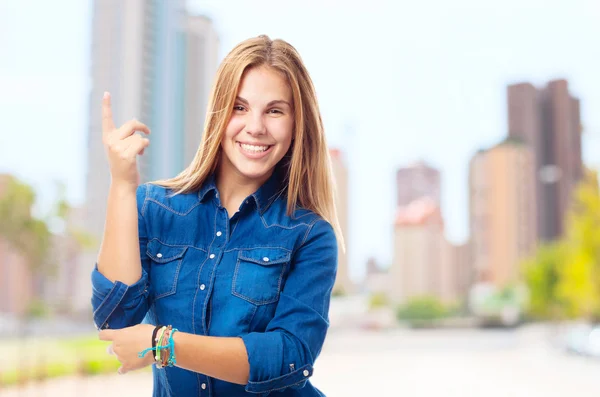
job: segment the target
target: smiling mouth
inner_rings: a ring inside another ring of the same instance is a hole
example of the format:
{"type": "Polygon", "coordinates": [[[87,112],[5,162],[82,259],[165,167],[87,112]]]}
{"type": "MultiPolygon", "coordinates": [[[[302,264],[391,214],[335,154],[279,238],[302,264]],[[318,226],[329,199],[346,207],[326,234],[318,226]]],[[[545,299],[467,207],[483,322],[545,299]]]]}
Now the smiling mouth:
{"type": "Polygon", "coordinates": [[[246,152],[255,154],[259,154],[265,152],[270,149],[273,145],[254,145],[242,143],[238,142],[239,146],[246,152]]]}

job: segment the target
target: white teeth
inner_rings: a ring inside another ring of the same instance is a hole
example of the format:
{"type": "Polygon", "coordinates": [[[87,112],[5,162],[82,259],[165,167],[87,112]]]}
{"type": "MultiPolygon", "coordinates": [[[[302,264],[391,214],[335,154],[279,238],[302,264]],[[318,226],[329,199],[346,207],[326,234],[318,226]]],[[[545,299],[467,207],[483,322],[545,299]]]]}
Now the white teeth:
{"type": "Polygon", "coordinates": [[[241,144],[242,148],[247,151],[258,153],[266,151],[269,147],[270,146],[258,146],[246,144],[241,144]]]}

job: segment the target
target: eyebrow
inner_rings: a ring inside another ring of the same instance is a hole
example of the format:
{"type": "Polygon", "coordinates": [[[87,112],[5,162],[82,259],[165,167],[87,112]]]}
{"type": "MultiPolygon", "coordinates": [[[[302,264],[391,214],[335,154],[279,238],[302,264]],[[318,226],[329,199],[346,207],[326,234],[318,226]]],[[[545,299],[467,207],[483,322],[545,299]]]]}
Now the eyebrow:
{"type": "MultiPolygon", "coordinates": [[[[267,108],[268,107],[278,104],[282,104],[286,105],[291,108],[293,107],[287,101],[279,99],[280,100],[275,100],[271,101],[267,104],[267,108]]],[[[245,99],[239,96],[237,96],[236,100],[248,106],[249,106],[249,102],[245,99]]]]}

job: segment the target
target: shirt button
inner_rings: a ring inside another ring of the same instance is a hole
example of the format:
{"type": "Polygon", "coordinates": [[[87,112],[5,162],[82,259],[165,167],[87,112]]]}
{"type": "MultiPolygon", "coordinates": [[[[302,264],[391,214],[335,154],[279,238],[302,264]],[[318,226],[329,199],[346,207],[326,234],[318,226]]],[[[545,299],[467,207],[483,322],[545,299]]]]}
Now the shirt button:
{"type": "Polygon", "coordinates": [[[205,284],[201,284],[200,287],[201,290],[205,290],[205,284]]]}
{"type": "Polygon", "coordinates": [[[267,257],[263,257],[263,261],[265,262],[269,262],[269,258],[267,257]]]}
{"type": "Polygon", "coordinates": [[[219,237],[223,234],[221,233],[223,232],[219,231],[215,234],[219,237]]]}
{"type": "Polygon", "coordinates": [[[201,386],[201,387],[204,391],[206,388],[206,383],[202,383],[201,386]]]}
{"type": "Polygon", "coordinates": [[[215,254],[210,254],[209,258],[212,259],[216,258],[215,257],[215,254]]]}
{"type": "Polygon", "coordinates": [[[309,372],[308,370],[304,370],[303,373],[304,376],[307,377],[309,376],[309,372]]]}
{"type": "Polygon", "coordinates": [[[157,255],[157,258],[162,258],[163,254],[162,256],[162,253],[157,253],[156,257],[157,255]]]}

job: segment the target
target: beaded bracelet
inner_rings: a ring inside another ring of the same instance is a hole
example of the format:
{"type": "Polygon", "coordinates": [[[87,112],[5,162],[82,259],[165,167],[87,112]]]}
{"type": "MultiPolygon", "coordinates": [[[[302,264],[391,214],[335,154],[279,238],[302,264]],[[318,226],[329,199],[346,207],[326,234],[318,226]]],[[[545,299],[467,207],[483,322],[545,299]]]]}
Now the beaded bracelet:
{"type": "Polygon", "coordinates": [[[156,367],[160,369],[166,366],[173,367],[176,363],[175,350],[173,336],[178,330],[170,325],[168,326],[157,326],[153,332],[152,341],[152,347],[146,349],[138,353],[138,357],[142,358],[150,351],[154,351],[156,352],[154,356],[156,367]],[[164,353],[160,352],[164,350],[164,353]]]}

